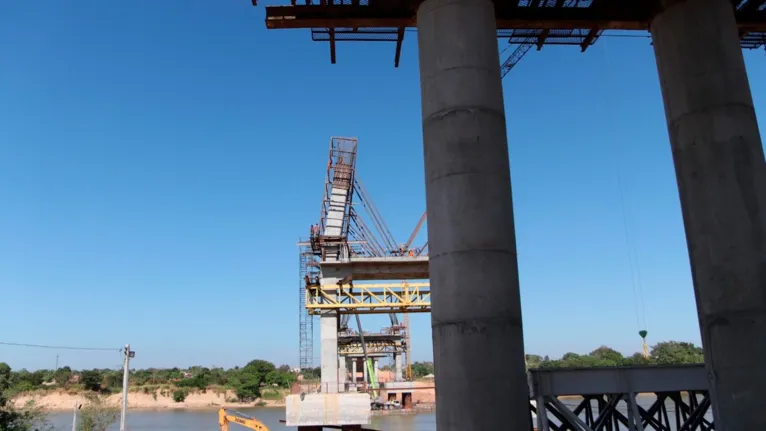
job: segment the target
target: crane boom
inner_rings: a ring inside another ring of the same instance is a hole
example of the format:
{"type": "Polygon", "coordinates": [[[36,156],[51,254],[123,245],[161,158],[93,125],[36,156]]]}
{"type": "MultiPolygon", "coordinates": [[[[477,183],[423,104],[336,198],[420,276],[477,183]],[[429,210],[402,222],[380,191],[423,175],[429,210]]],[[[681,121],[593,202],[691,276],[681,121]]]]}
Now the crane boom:
{"type": "Polygon", "coordinates": [[[427,212],[424,212],[410,236],[407,241],[400,249],[400,254],[403,255],[408,252],[413,242],[417,236],[421,229],[427,218],[427,212]]]}

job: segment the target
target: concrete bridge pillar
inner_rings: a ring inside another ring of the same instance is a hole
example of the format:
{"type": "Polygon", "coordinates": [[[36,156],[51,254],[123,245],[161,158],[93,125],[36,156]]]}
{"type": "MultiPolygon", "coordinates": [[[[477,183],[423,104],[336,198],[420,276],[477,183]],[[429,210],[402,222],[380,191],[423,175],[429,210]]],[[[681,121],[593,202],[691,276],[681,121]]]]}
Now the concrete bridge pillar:
{"type": "Polygon", "coordinates": [[[432,324],[436,378],[437,428],[441,431],[499,430],[528,431],[531,427],[525,369],[521,312],[506,127],[493,0],[425,0],[417,11],[426,192],[430,246],[430,277],[432,289],[432,324]]]}
{"type": "Polygon", "coordinates": [[[337,393],[339,386],[339,375],[340,373],[338,355],[338,317],[337,313],[325,313],[320,316],[320,341],[321,345],[320,349],[321,361],[321,391],[328,393],[337,393]]]}
{"type": "Polygon", "coordinates": [[[688,246],[699,319],[715,414],[716,428],[728,431],[766,429],[762,390],[766,385],[766,320],[766,164],[738,34],[732,2],[725,0],[662,0],[663,8],[650,25],[664,102],[688,246]]]}
{"type": "Polygon", "coordinates": [[[358,383],[357,382],[357,366],[358,358],[352,356],[351,361],[351,382],[354,384],[358,383]]]}
{"type": "Polygon", "coordinates": [[[402,365],[402,354],[400,353],[394,353],[394,360],[395,366],[394,365],[395,378],[395,382],[399,382],[403,380],[402,365]]]}

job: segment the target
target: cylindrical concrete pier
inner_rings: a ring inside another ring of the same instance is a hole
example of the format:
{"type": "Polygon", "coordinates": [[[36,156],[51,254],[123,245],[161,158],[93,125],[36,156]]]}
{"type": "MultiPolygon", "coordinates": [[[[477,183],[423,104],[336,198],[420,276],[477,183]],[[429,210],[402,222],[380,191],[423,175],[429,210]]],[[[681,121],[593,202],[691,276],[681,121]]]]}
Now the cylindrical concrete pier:
{"type": "Polygon", "coordinates": [[[652,22],[651,29],[665,108],[685,227],[706,363],[709,374],[716,418],[716,428],[728,431],[766,429],[766,417],[763,413],[763,389],[766,385],[766,234],[766,164],[731,2],[727,0],[663,0],[664,9],[652,22]]]}
{"type": "Polygon", "coordinates": [[[432,287],[432,322],[436,380],[437,428],[441,431],[499,430],[526,431],[530,429],[529,396],[525,372],[520,297],[504,108],[493,2],[489,0],[425,0],[417,13],[430,259],[430,279],[432,287]]]}

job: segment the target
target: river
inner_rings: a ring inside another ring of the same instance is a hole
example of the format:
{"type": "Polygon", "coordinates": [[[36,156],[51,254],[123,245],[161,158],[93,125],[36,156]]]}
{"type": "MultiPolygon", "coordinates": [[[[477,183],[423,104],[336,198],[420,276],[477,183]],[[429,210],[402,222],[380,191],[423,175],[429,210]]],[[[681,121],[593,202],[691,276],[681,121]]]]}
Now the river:
{"type": "MultiPolygon", "coordinates": [[[[172,411],[129,411],[127,419],[129,431],[218,431],[217,414],[215,410],[203,411],[176,410],[172,411]]],[[[436,431],[435,418],[433,412],[413,415],[374,416],[370,428],[381,430],[420,431],[436,431]]],[[[279,422],[285,418],[285,411],[281,408],[259,408],[257,409],[238,409],[243,413],[257,418],[268,426],[270,430],[295,430],[298,428],[289,428],[279,422]]],[[[72,413],[52,413],[49,417],[50,424],[54,426],[57,431],[70,431],[72,426],[72,413]]],[[[229,429],[234,431],[247,429],[233,423],[229,429]]],[[[118,423],[109,428],[109,431],[119,431],[118,423]]]]}
{"type": "MultiPolygon", "coordinates": [[[[192,410],[165,410],[161,411],[129,411],[128,416],[128,431],[218,431],[217,416],[217,411],[213,410],[204,411],[192,410]]],[[[420,413],[422,414],[403,415],[373,416],[372,422],[367,428],[385,431],[436,431],[435,413],[420,413]]],[[[258,418],[272,430],[295,430],[298,428],[289,428],[279,422],[285,418],[284,408],[256,408],[254,409],[239,409],[243,413],[258,418]]],[[[70,431],[72,426],[72,413],[52,413],[49,417],[50,423],[59,431],[70,431]]],[[[645,408],[649,407],[656,398],[653,396],[638,396],[637,400],[639,405],[645,408]]],[[[573,400],[567,400],[562,403],[573,409],[578,403],[573,400]]],[[[671,405],[668,405],[670,421],[676,420],[671,405]]],[[[623,414],[627,415],[627,408],[622,402],[618,408],[623,414]]],[[[238,425],[231,425],[231,431],[246,430],[238,425]]],[[[107,431],[118,431],[120,427],[116,423],[107,431]]],[[[709,409],[705,417],[712,422],[712,414],[709,409]]],[[[555,419],[550,419],[555,423],[555,419]]]]}

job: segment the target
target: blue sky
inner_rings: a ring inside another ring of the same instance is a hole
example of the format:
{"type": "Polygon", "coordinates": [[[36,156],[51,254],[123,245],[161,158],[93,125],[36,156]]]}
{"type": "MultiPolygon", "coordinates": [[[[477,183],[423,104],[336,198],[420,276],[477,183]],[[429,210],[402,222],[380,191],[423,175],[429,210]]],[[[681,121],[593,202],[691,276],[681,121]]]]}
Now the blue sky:
{"type": "MultiPolygon", "coordinates": [[[[177,0],[118,2],[83,0],[46,3],[4,2],[0,6],[0,209],[0,342],[117,347],[129,342],[137,352],[135,366],[238,365],[254,358],[297,364],[297,240],[318,215],[329,136],[356,136],[360,139],[358,171],[395,234],[404,242],[424,209],[424,195],[416,34],[407,32],[400,69],[393,68],[394,44],[350,44],[338,46],[338,65],[330,65],[328,46],[311,42],[308,31],[265,31],[262,8],[253,8],[248,1],[177,0]]],[[[604,343],[628,353],[641,349],[629,254],[634,254],[651,342],[674,339],[698,342],[699,337],[678,198],[653,53],[648,39],[609,37],[582,54],[575,47],[550,47],[528,54],[504,81],[511,158],[527,352],[557,356],[569,351],[588,351],[604,343]],[[627,246],[624,219],[631,241],[627,246]]],[[[0,346],[0,359],[15,368],[53,367],[55,358],[74,367],[116,367],[118,354],[34,349],[0,346]]],[[[766,55],[759,51],[745,53],[756,106],[764,125],[766,86],[766,55]]],[[[431,359],[430,332],[427,314],[414,317],[414,359],[431,359]]],[[[385,320],[366,319],[371,330],[385,320]]]]}

